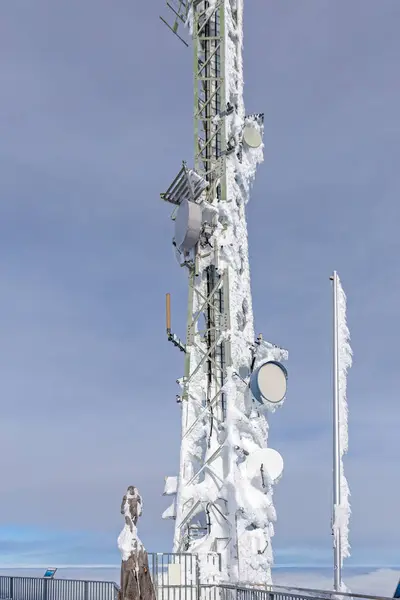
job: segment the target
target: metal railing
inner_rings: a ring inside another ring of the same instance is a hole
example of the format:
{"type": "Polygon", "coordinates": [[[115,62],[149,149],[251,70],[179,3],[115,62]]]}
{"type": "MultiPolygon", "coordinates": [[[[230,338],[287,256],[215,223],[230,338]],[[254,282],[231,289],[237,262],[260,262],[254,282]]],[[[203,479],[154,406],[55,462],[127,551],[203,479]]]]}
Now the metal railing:
{"type": "MultiPolygon", "coordinates": [[[[389,600],[383,597],[346,593],[336,593],[332,591],[276,586],[265,589],[231,585],[222,583],[208,584],[201,584],[197,578],[198,568],[197,561],[190,555],[185,555],[179,559],[177,555],[167,555],[152,555],[150,566],[153,578],[157,600],[336,600],[340,599],[377,600],[389,600]],[[177,583],[178,569],[170,566],[177,565],[186,567],[180,570],[181,583],[177,583]]],[[[0,576],[0,600],[118,600],[119,587],[113,582],[58,579],[48,580],[42,578],[26,577],[0,576]]]]}
{"type": "Polygon", "coordinates": [[[215,583],[221,570],[220,555],[215,553],[210,553],[200,557],[194,554],[184,553],[153,553],[148,555],[150,571],[155,589],[157,600],[201,600],[216,600],[215,586],[203,587],[199,584],[207,575],[206,579],[209,584],[215,583]]]}
{"type": "Polygon", "coordinates": [[[223,582],[213,585],[199,584],[199,591],[198,600],[393,600],[386,597],[354,593],[334,592],[335,591],[313,589],[309,588],[302,588],[279,586],[270,586],[266,587],[260,586],[248,586],[232,585],[223,582]]]}
{"type": "Polygon", "coordinates": [[[281,600],[289,596],[291,598],[308,598],[312,597],[327,600],[336,600],[339,598],[343,598],[343,600],[349,600],[353,599],[364,600],[393,600],[383,596],[370,595],[348,592],[338,592],[332,591],[297,587],[293,586],[281,586],[274,585],[268,588],[267,590],[274,594],[274,599],[281,600]]]}
{"type": "MultiPolygon", "coordinates": [[[[233,585],[221,581],[221,572],[220,555],[212,553],[203,556],[181,553],[148,553],[149,567],[155,590],[157,600],[358,600],[389,600],[383,597],[348,593],[337,593],[332,591],[282,586],[263,586],[233,585]]],[[[58,579],[49,579],[29,577],[0,576],[0,600],[118,600],[119,588],[115,582],[58,579]]]]}
{"type": "Polygon", "coordinates": [[[197,600],[198,578],[198,565],[197,556],[192,554],[158,553],[148,554],[149,561],[149,565],[157,600],[197,600]]]}
{"type": "Polygon", "coordinates": [[[119,588],[114,582],[91,581],[60,579],[48,579],[28,577],[0,576],[0,600],[117,600],[119,588]]]}

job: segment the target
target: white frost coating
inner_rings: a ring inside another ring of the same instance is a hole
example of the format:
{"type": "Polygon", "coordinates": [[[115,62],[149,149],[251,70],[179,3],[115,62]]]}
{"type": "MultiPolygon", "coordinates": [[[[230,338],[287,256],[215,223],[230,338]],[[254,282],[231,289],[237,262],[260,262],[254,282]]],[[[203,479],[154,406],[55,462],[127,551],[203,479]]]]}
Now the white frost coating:
{"type": "MultiPolygon", "coordinates": [[[[220,552],[223,562],[223,576],[231,582],[258,585],[271,584],[271,567],[273,563],[272,543],[276,514],[273,502],[273,485],[267,476],[263,487],[260,478],[249,478],[246,472],[245,461],[248,454],[267,447],[268,433],[267,410],[275,411],[277,405],[259,407],[255,405],[248,386],[242,381],[250,376],[255,338],[250,278],[247,227],[245,211],[257,166],[263,161],[263,144],[257,148],[251,148],[242,143],[242,133],[245,123],[251,121],[263,134],[261,121],[254,117],[246,118],[243,97],[243,69],[242,56],[243,34],[243,0],[225,0],[225,102],[236,109],[225,117],[226,140],[235,148],[226,157],[226,201],[218,202],[217,197],[207,209],[213,216],[215,228],[211,246],[218,249],[218,273],[221,277],[229,273],[229,330],[222,336],[230,342],[231,365],[228,369],[223,392],[225,400],[225,415],[218,425],[218,411],[212,421],[205,410],[207,404],[206,363],[202,360],[205,343],[197,328],[195,334],[195,344],[190,347],[190,365],[203,365],[191,377],[188,389],[189,401],[182,402],[182,436],[176,522],[178,526],[189,513],[190,519],[208,510],[211,515],[211,533],[192,542],[188,548],[182,548],[179,527],[175,529],[174,550],[198,553],[202,558],[200,568],[202,580],[214,580],[217,576],[215,564],[210,564],[204,557],[211,552],[220,552]],[[213,460],[208,467],[204,465],[210,456],[213,460]]],[[[256,347],[255,366],[266,360],[287,360],[287,352],[266,342],[262,342],[256,347]]],[[[194,293],[193,314],[204,309],[205,281],[200,275],[193,284],[199,294],[194,293]]],[[[212,254],[204,252],[198,255],[198,272],[203,274],[212,260],[212,254]]],[[[188,27],[193,28],[193,13],[189,12],[188,27]]],[[[215,8],[217,0],[209,0],[209,11],[215,8]]]]}
{"type": "MultiPolygon", "coordinates": [[[[192,36],[193,34],[193,3],[191,3],[188,11],[187,18],[185,24],[185,26],[189,28],[190,35],[192,36]]],[[[205,14],[206,14],[207,19],[211,13],[214,11],[217,5],[217,0],[208,0],[208,8],[205,14]]],[[[200,2],[200,9],[203,10],[204,2],[200,2]]]]}
{"type": "Polygon", "coordinates": [[[193,5],[191,2],[188,12],[187,19],[185,25],[185,26],[189,28],[190,35],[192,36],[193,34],[193,5]]]}
{"type": "Polygon", "coordinates": [[[178,480],[177,476],[169,476],[165,478],[164,495],[171,495],[176,494],[177,490],[178,480]]]}
{"type": "Polygon", "coordinates": [[[200,581],[207,581],[209,584],[214,583],[220,583],[223,581],[222,574],[220,569],[219,560],[219,556],[213,556],[201,554],[199,556],[199,561],[200,581]]]}
{"type": "Polygon", "coordinates": [[[123,561],[126,561],[132,553],[137,553],[144,547],[138,536],[136,526],[131,519],[128,500],[133,498],[140,497],[140,501],[138,504],[138,517],[142,512],[143,505],[141,499],[141,498],[136,490],[134,494],[127,493],[124,508],[124,514],[127,521],[128,519],[129,525],[126,521],[125,525],[118,538],[118,547],[121,553],[123,561]]]}
{"type": "Polygon", "coordinates": [[[162,514],[162,518],[165,519],[175,519],[176,515],[175,503],[172,503],[162,514]]]}
{"type": "Polygon", "coordinates": [[[344,474],[343,463],[343,456],[347,453],[348,447],[348,416],[347,393],[347,374],[349,369],[352,365],[352,350],[350,344],[350,333],[347,324],[347,320],[346,311],[347,307],[346,296],[342,287],[339,277],[337,277],[337,286],[338,322],[339,382],[339,426],[340,448],[340,468],[341,472],[340,483],[341,504],[335,509],[334,524],[333,528],[336,541],[340,534],[342,559],[350,556],[349,531],[349,520],[351,512],[349,499],[350,493],[348,483],[344,474]]]}
{"type": "MultiPolygon", "coordinates": [[[[257,489],[248,478],[233,450],[237,446],[248,452],[267,447],[268,425],[263,409],[255,409],[249,390],[245,389],[241,380],[228,374],[228,395],[230,408],[227,412],[228,443],[232,450],[232,462],[228,480],[238,511],[236,515],[230,515],[231,521],[236,518],[237,538],[239,559],[237,578],[240,582],[250,584],[270,584],[273,559],[271,539],[274,534],[273,523],[277,520],[273,501],[273,487],[270,482],[266,482],[266,489],[257,489]]],[[[221,203],[220,218],[227,227],[220,233],[221,253],[229,270],[231,318],[231,348],[233,368],[236,372],[248,368],[250,360],[249,346],[255,337],[253,319],[245,209],[258,164],[263,161],[263,144],[255,149],[242,146],[242,152],[233,153],[227,157],[227,203],[221,203]]],[[[238,109],[226,118],[227,138],[236,140],[238,151],[245,120],[245,112],[243,98],[243,65],[242,61],[243,29],[243,1],[238,1],[233,7],[231,2],[225,2],[226,52],[226,101],[238,109]],[[232,8],[237,9],[238,19],[236,28],[232,14],[232,8]]],[[[266,359],[280,360],[286,358],[282,351],[265,342],[257,348],[256,363],[266,359]]],[[[253,118],[255,127],[263,127],[253,118]]]]}

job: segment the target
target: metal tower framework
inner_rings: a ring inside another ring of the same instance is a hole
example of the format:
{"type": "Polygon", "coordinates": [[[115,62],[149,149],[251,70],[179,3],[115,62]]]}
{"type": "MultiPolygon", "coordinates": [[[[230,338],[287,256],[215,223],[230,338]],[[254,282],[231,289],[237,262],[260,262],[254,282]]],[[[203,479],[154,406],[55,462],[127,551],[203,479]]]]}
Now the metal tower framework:
{"type": "MultiPolygon", "coordinates": [[[[174,504],[163,514],[163,518],[175,518],[174,552],[217,552],[221,554],[223,570],[231,580],[240,579],[240,547],[238,525],[241,508],[237,506],[232,481],[228,485],[229,466],[242,450],[228,441],[232,411],[229,388],[233,376],[237,377],[239,386],[247,384],[241,363],[237,360],[238,352],[232,329],[237,329],[236,316],[241,315],[245,323],[248,314],[249,325],[240,327],[236,339],[240,339],[241,331],[249,337],[245,362],[247,374],[251,373],[257,348],[254,338],[251,306],[243,300],[243,314],[230,309],[230,290],[237,289],[238,285],[223,255],[220,233],[236,226],[222,219],[218,206],[235,202],[234,185],[235,173],[228,166],[229,161],[242,160],[232,124],[235,116],[244,120],[242,103],[230,101],[229,91],[237,87],[237,97],[242,97],[241,82],[236,81],[231,68],[241,66],[241,37],[229,36],[227,30],[227,17],[231,31],[242,31],[243,0],[180,0],[167,4],[173,14],[173,23],[163,22],[187,45],[178,32],[181,25],[190,25],[194,51],[194,170],[188,169],[185,163],[166,192],[161,195],[162,199],[174,205],[173,220],[183,198],[202,205],[204,218],[200,238],[191,252],[177,250],[181,265],[188,270],[189,288],[186,340],[182,341],[171,331],[169,294],[167,297],[167,334],[170,341],[185,353],[185,375],[180,381],[182,392],[178,397],[182,410],[182,435],[179,478],[167,478],[165,494],[175,496],[174,504]],[[230,43],[230,60],[234,63],[226,64],[227,43],[230,43]],[[236,323],[231,323],[233,313],[236,323]]],[[[243,233],[242,242],[246,255],[239,278],[248,276],[247,231],[243,206],[237,209],[240,223],[232,235],[243,233]]],[[[255,119],[262,122],[262,114],[255,119]]],[[[242,250],[238,245],[237,254],[242,250]]]]}
{"type": "MultiPolygon", "coordinates": [[[[220,340],[229,329],[228,292],[227,272],[222,276],[218,271],[218,248],[211,245],[207,248],[196,248],[194,262],[185,265],[189,270],[189,292],[187,325],[185,374],[183,382],[182,405],[183,412],[182,427],[182,442],[188,438],[207,412],[216,433],[210,437],[205,454],[200,460],[196,471],[187,473],[186,456],[181,456],[181,480],[178,487],[188,486],[199,479],[205,471],[213,473],[212,464],[220,454],[223,445],[215,439],[219,426],[223,423],[225,410],[223,388],[226,377],[226,368],[231,364],[229,346],[229,340],[220,340]],[[191,393],[191,386],[199,372],[205,373],[206,382],[206,405],[187,411],[188,405],[198,401],[191,393]],[[207,251],[212,257],[202,273],[200,267],[199,255],[207,251]]],[[[191,12],[194,55],[194,155],[194,171],[208,182],[207,199],[211,204],[216,197],[221,202],[226,201],[226,176],[225,159],[227,146],[224,113],[228,108],[224,105],[225,93],[225,2],[180,2],[176,12],[175,32],[180,21],[185,22],[191,12]]],[[[178,496],[174,545],[174,551],[186,551],[190,549],[194,540],[207,529],[203,520],[191,523],[191,518],[198,516],[200,507],[207,512],[209,530],[217,529],[222,543],[226,546],[231,536],[226,530],[224,510],[216,502],[188,501],[180,506],[178,489],[178,496]],[[218,526],[213,528],[212,512],[216,518],[218,526]]],[[[218,551],[217,536],[210,550],[218,551]]]]}
{"type": "MultiPolygon", "coordinates": [[[[206,476],[205,471],[215,476],[212,465],[221,453],[222,445],[217,439],[218,426],[223,423],[225,410],[223,388],[226,377],[226,369],[230,362],[229,340],[221,340],[223,333],[229,331],[228,290],[227,271],[222,276],[218,270],[218,248],[208,244],[208,248],[196,248],[194,262],[187,265],[189,269],[189,294],[186,345],[186,360],[182,399],[183,404],[182,443],[188,438],[207,412],[215,433],[210,435],[206,450],[194,471],[188,469],[185,456],[181,456],[181,480],[178,487],[188,486],[206,476]],[[191,392],[191,387],[199,373],[206,381],[206,393],[205,406],[197,407],[193,410],[187,410],[189,404],[198,402],[191,392]],[[201,253],[209,253],[211,260],[201,269],[199,260],[201,253]]],[[[226,140],[224,112],[228,108],[224,105],[225,93],[225,62],[224,58],[225,38],[225,1],[218,1],[213,5],[209,2],[181,2],[180,7],[187,20],[190,10],[192,15],[194,58],[194,170],[208,183],[206,201],[213,202],[215,197],[221,202],[226,201],[226,177],[225,158],[227,144],[226,140]]],[[[194,540],[204,533],[207,525],[202,519],[191,518],[199,515],[199,508],[207,512],[209,532],[217,534],[210,550],[220,550],[218,539],[226,547],[231,536],[226,523],[226,507],[218,505],[218,498],[213,502],[202,502],[200,498],[194,504],[189,500],[181,505],[178,491],[174,551],[190,550],[194,540]]]]}

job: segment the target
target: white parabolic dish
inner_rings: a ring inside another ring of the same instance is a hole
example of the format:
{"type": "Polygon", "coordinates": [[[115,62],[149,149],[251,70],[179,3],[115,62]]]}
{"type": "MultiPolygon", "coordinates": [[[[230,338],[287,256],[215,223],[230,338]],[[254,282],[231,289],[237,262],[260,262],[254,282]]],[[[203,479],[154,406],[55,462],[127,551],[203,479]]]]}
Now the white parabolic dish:
{"type": "Polygon", "coordinates": [[[287,376],[286,369],[279,363],[274,361],[270,361],[263,364],[253,372],[250,381],[250,388],[255,398],[261,403],[269,402],[274,404],[278,403],[285,399],[287,388],[287,376]]]}
{"type": "Polygon", "coordinates": [[[200,236],[202,224],[202,210],[199,204],[185,200],[183,200],[179,206],[175,220],[175,235],[174,237],[177,248],[182,251],[190,251],[197,243],[200,236]]]}
{"type": "Polygon", "coordinates": [[[253,148],[257,148],[261,146],[262,141],[262,137],[259,128],[254,125],[249,124],[244,127],[243,134],[243,138],[245,142],[249,147],[253,148]]]}
{"type": "Polygon", "coordinates": [[[257,450],[250,454],[246,460],[246,472],[250,479],[257,477],[261,477],[261,465],[263,466],[264,472],[267,472],[270,479],[274,484],[280,478],[283,472],[284,465],[282,456],[276,450],[269,448],[257,450]]]}

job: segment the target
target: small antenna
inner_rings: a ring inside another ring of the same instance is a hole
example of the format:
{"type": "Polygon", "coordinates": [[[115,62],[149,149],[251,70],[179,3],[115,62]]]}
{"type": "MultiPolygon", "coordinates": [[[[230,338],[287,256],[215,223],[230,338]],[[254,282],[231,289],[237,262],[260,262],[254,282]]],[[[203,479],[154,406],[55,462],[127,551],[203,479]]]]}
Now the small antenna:
{"type": "Polygon", "coordinates": [[[186,346],[177,336],[171,332],[171,298],[169,292],[166,295],[166,330],[168,341],[173,342],[174,346],[180,349],[181,351],[186,353],[186,346]]]}
{"type": "Polygon", "coordinates": [[[166,293],[166,327],[167,335],[171,333],[171,300],[170,293],[166,293]]]}

